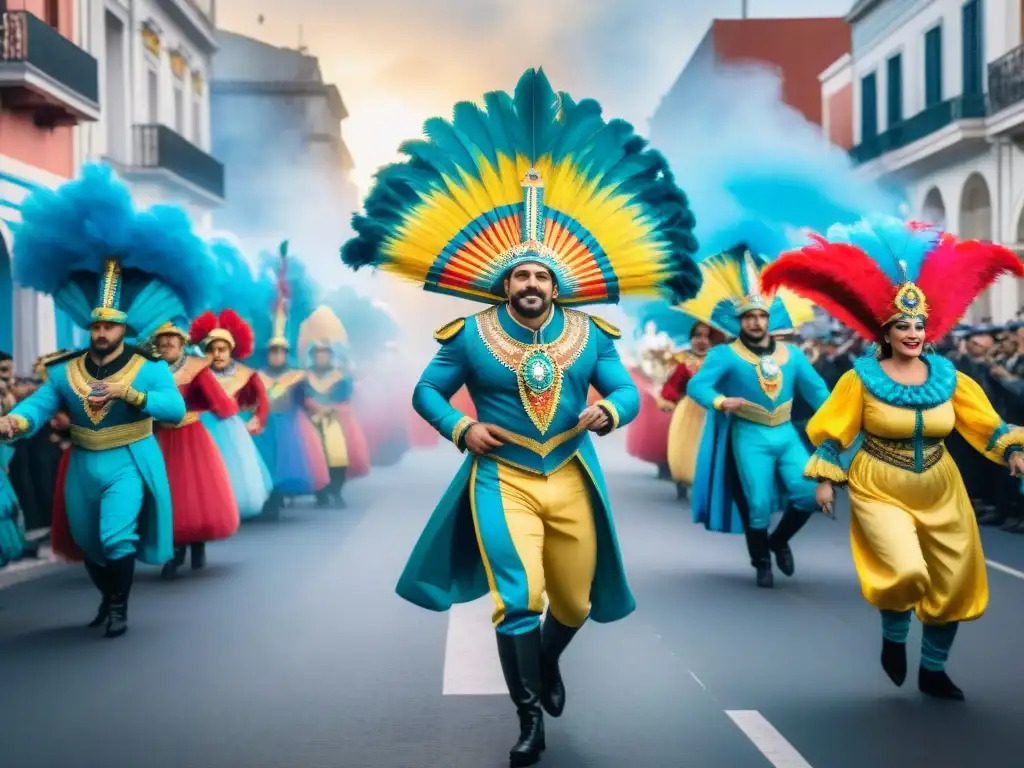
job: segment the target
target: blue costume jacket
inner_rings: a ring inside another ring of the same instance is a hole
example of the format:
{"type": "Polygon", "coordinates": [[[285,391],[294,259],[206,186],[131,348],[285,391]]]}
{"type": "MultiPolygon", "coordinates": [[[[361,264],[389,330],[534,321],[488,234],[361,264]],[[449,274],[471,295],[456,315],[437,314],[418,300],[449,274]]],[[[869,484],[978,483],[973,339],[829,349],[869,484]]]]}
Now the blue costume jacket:
{"type": "Polygon", "coordinates": [[[153,431],[153,422],[180,423],[187,409],[168,366],[128,350],[105,369],[113,372],[98,380],[110,383],[126,383],[145,398],[138,407],[114,398],[97,411],[87,404],[96,370],[85,352],[50,368],[46,383],[10,413],[20,421],[21,437],[29,437],[45,426],[62,408],[69,414],[73,447],[64,488],[70,532],[88,560],[99,563],[132,554],[148,564],[162,565],[173,557],[173,539],[171,498],[163,457],[153,431]]]}
{"type": "Polygon", "coordinates": [[[748,516],[754,528],[766,528],[771,513],[785,506],[787,499],[802,511],[814,510],[814,483],[802,476],[810,454],[792,420],[795,402],[799,399],[816,411],[830,395],[826,384],[801,351],[793,345],[777,342],[771,355],[756,354],[739,340],[711,349],[701,369],[689,382],[686,394],[709,411],[698,455],[693,504],[694,520],[717,532],[743,533],[742,516],[748,516]],[[716,409],[719,403],[726,398],[743,398],[748,404],[731,416],[716,409]]]}
{"type": "MultiPolygon", "coordinates": [[[[591,618],[599,623],[619,620],[634,610],[636,604],[627,584],[603,477],[589,432],[578,427],[579,415],[586,407],[591,384],[606,398],[599,402],[611,416],[614,429],[637,417],[640,397],[613,344],[619,332],[606,323],[581,312],[556,307],[549,322],[536,334],[513,320],[505,304],[446,325],[434,334],[442,346],[414,390],[413,406],[420,415],[463,451],[463,437],[474,421],[453,407],[448,400],[465,384],[477,408],[479,421],[499,427],[504,443],[487,457],[536,474],[548,475],[578,457],[592,485],[597,539],[597,567],[592,590],[591,618]]],[[[426,525],[399,581],[396,592],[406,600],[430,610],[445,611],[454,603],[471,602],[489,592],[473,522],[469,499],[470,478],[476,457],[468,456],[426,525]]]]}

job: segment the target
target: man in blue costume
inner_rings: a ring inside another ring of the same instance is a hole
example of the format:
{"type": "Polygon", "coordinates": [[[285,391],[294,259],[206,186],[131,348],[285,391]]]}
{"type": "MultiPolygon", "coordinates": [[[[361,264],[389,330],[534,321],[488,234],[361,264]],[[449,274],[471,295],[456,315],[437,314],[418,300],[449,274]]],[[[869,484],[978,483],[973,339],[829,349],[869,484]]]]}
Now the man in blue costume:
{"type": "Polygon", "coordinates": [[[815,482],[802,476],[810,452],[792,422],[796,397],[816,411],[829,395],[826,384],[797,346],[776,341],[772,334],[792,333],[799,323],[813,318],[810,304],[799,299],[763,296],[758,274],[768,260],[762,255],[753,255],[744,243],[703,262],[704,289],[695,302],[716,304],[710,318],[723,330],[738,339],[709,351],[702,369],[688,383],[687,395],[714,414],[707,422],[698,459],[698,474],[694,492],[694,515],[712,531],[731,532],[740,528],[733,518],[740,517],[758,587],[774,587],[771,554],[786,577],[795,574],[795,564],[790,542],[816,509],[815,482]],[[783,505],[786,511],[770,536],[768,531],[771,515],[783,505]]]}
{"type": "Polygon", "coordinates": [[[172,558],[172,506],[164,462],[153,431],[154,422],[180,423],[187,411],[167,365],[126,342],[126,336],[147,339],[167,315],[184,314],[196,304],[189,288],[191,277],[210,267],[202,241],[192,234],[188,218],[178,209],[159,207],[140,215],[133,210],[127,189],[104,167],[86,166],[82,177],[53,192],[35,192],[26,202],[15,248],[16,279],[21,285],[52,294],[56,305],[90,333],[90,347],[49,365],[46,383],[0,421],[0,438],[27,437],[44,428],[61,409],[69,414],[72,449],[64,490],[70,535],[83,554],[89,575],[102,595],[100,610],[90,626],[106,625],[106,637],[120,637],[127,630],[127,609],[137,557],[151,565],[162,565],[172,558]]]}
{"type": "Polygon", "coordinates": [[[541,71],[528,70],[512,95],[496,92],[485,95],[486,111],[466,101],[455,108],[453,124],[430,120],[425,142],[408,142],[402,149],[415,160],[381,169],[365,207],[367,214],[352,220],[359,237],[347,243],[341,256],[349,266],[378,265],[420,282],[429,290],[496,305],[480,313],[448,324],[434,333],[441,347],[414,390],[413,405],[419,414],[468,456],[427,524],[397,585],[400,597],[438,612],[491,593],[500,661],[519,719],[519,738],[510,751],[510,766],[534,765],[545,748],[543,710],[558,718],[566,702],[558,659],[588,617],[598,622],[618,621],[634,610],[615,533],[607,491],[590,433],[604,435],[636,417],[640,397],[613,344],[620,332],[604,321],[565,306],[616,301],[622,293],[649,293],[658,286],[680,299],[695,295],[701,275],[688,256],[696,250],[692,215],[666,164],[623,121],[604,122],[598,104],[555,93],[541,71]],[[465,385],[476,405],[477,422],[453,407],[449,400],[465,385]],[[587,407],[591,385],[604,398],[587,407]]]}

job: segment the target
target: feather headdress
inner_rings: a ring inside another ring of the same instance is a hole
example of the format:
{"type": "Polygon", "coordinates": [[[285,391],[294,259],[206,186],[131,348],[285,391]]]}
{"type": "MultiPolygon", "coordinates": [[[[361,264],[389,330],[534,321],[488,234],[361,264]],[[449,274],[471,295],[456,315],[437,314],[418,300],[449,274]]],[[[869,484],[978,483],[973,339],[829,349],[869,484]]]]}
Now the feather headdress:
{"type": "MultiPolygon", "coordinates": [[[[252,267],[243,252],[242,247],[235,237],[227,233],[218,233],[209,240],[209,249],[215,264],[215,270],[208,280],[211,285],[211,299],[206,308],[218,312],[224,309],[233,309],[244,318],[249,318],[257,309],[254,305],[256,282],[252,267]]],[[[258,309],[259,314],[266,314],[267,308],[261,305],[258,309]]]]}
{"type": "Polygon", "coordinates": [[[812,235],[810,244],[782,256],[764,272],[762,279],[767,288],[785,286],[819,305],[867,341],[878,342],[885,325],[901,317],[920,317],[926,319],[926,338],[932,342],[945,336],[960,319],[975,298],[1004,273],[1024,277],[1024,267],[1016,253],[994,243],[975,241],[961,241],[926,224],[907,222],[891,217],[874,216],[850,226],[834,225],[825,236],[812,235]]]}
{"type": "Polygon", "coordinates": [[[329,351],[337,357],[341,356],[348,345],[348,335],[341,321],[331,308],[325,305],[320,305],[301,323],[298,334],[298,348],[301,354],[300,361],[304,363],[311,362],[315,352],[324,350],[329,351]]]}
{"type": "Polygon", "coordinates": [[[242,319],[236,311],[224,308],[219,314],[209,311],[203,313],[193,321],[189,333],[191,343],[201,347],[204,351],[211,342],[218,340],[226,342],[231,350],[231,356],[237,360],[244,360],[252,354],[254,339],[251,326],[242,319]]]}
{"type": "Polygon", "coordinates": [[[194,232],[188,215],[180,208],[160,204],[140,213],[134,209],[128,187],[105,165],[85,165],[81,177],[54,189],[36,189],[26,198],[21,207],[22,222],[13,226],[15,235],[13,277],[21,285],[52,296],[56,305],[83,329],[98,320],[128,325],[130,335],[144,340],[169,318],[192,315],[202,307],[209,286],[195,276],[210,273],[211,259],[205,244],[194,232]]]}
{"type": "Polygon", "coordinates": [[[769,332],[774,334],[791,332],[814,319],[813,305],[788,290],[769,290],[763,285],[762,272],[775,256],[789,245],[788,236],[779,228],[754,220],[747,220],[714,235],[710,243],[724,249],[699,263],[703,278],[701,290],[696,297],[678,305],[678,310],[703,322],[731,337],[737,337],[740,332],[740,316],[755,309],[769,313],[769,332]]]}
{"type": "Polygon", "coordinates": [[[669,302],[662,300],[644,302],[637,310],[635,316],[636,325],[634,335],[639,338],[643,335],[648,324],[653,323],[657,331],[666,333],[675,343],[680,344],[688,342],[691,331],[698,320],[690,315],[679,311],[677,307],[669,302]]]}
{"type": "Polygon", "coordinates": [[[262,253],[254,293],[256,305],[264,308],[262,314],[255,312],[251,317],[256,338],[256,349],[267,350],[273,347],[282,347],[294,353],[298,353],[298,333],[300,325],[314,310],[318,304],[318,289],[309,275],[303,262],[289,252],[288,241],[280,243],[277,254],[262,253]]]}
{"type": "Polygon", "coordinates": [[[342,247],[342,261],[352,268],[374,265],[423,284],[426,290],[492,303],[505,301],[503,280],[516,264],[539,262],[553,271],[563,304],[616,303],[621,295],[655,293],[659,288],[679,301],[696,294],[701,276],[690,257],[698,248],[692,233],[694,217],[663,156],[649,149],[630,124],[620,120],[604,121],[598,101],[575,102],[567,93],[555,93],[542,70],[528,69],[520,79],[513,95],[496,91],[484,95],[484,109],[468,101],[456,104],[451,122],[436,117],[425,122],[425,139],[407,142],[400,149],[408,160],[382,168],[365,203],[365,214],[352,216],[356,237],[342,247]]]}

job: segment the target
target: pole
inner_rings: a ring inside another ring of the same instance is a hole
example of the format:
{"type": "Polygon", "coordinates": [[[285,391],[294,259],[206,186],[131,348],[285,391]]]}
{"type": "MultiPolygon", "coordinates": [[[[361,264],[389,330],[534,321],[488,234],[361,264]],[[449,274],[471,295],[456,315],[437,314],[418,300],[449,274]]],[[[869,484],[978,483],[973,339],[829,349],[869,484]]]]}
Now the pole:
{"type": "Polygon", "coordinates": [[[747,19],[749,14],[749,0],[741,0],[741,19],[747,19]]]}

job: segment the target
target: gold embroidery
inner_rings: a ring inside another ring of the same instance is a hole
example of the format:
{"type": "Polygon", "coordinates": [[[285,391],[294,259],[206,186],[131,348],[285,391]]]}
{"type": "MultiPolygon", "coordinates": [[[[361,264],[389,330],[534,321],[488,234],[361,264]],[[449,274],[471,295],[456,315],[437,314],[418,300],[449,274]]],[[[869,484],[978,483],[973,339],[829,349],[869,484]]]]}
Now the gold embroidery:
{"type": "Polygon", "coordinates": [[[745,403],[733,414],[739,418],[769,427],[779,426],[790,421],[792,412],[792,399],[780,405],[771,411],[759,405],[750,402],[745,403]]]}
{"type": "Polygon", "coordinates": [[[503,428],[491,426],[493,430],[506,442],[528,450],[543,458],[562,445],[585,431],[584,427],[578,426],[557,435],[542,443],[542,442],[517,434],[503,428]]]}
{"type": "Polygon", "coordinates": [[[516,374],[521,401],[528,416],[541,434],[545,434],[552,422],[560,399],[564,373],[579,357],[589,341],[590,317],[582,312],[563,309],[564,329],[554,342],[543,344],[527,344],[512,338],[501,326],[498,306],[477,314],[477,326],[483,343],[498,362],[516,374]]]}
{"type": "Polygon", "coordinates": [[[344,379],[344,373],[334,370],[321,377],[312,372],[307,373],[307,381],[313,390],[319,394],[325,396],[329,395],[331,388],[344,379]]]}
{"type": "Polygon", "coordinates": [[[476,423],[474,420],[467,416],[462,416],[457,422],[452,432],[451,438],[451,442],[456,445],[467,430],[476,423]]]}
{"type": "Polygon", "coordinates": [[[465,326],[465,318],[458,318],[442,326],[435,331],[433,335],[436,340],[442,343],[449,341],[457,335],[465,326]]]}
{"type": "MultiPolygon", "coordinates": [[[[79,399],[86,415],[93,424],[98,425],[106,418],[115,401],[111,399],[98,409],[94,408],[89,402],[93,384],[97,381],[90,376],[85,367],[85,361],[88,353],[84,353],[69,363],[66,368],[68,384],[79,399]]],[[[146,362],[144,358],[135,354],[130,361],[119,371],[99,381],[116,384],[132,382],[146,362]]]]}
{"type": "Polygon", "coordinates": [[[132,444],[152,435],[153,431],[153,420],[148,418],[143,420],[131,423],[93,430],[75,425],[70,426],[70,437],[72,444],[85,450],[94,451],[108,450],[132,444]]]}
{"type": "Polygon", "coordinates": [[[283,373],[279,376],[275,378],[264,372],[259,372],[268,396],[271,401],[277,400],[286,395],[291,388],[302,381],[305,377],[305,372],[300,370],[291,370],[283,373]]]}
{"type": "Polygon", "coordinates": [[[613,403],[606,399],[601,399],[594,404],[603,407],[609,412],[612,423],[612,430],[617,429],[620,422],[620,417],[618,412],[613,403]]]}
{"type": "Polygon", "coordinates": [[[783,368],[789,358],[789,350],[787,344],[777,342],[775,350],[771,355],[760,356],[748,349],[740,340],[736,340],[730,345],[734,352],[744,360],[754,365],[759,385],[764,393],[774,401],[781,392],[783,380],[783,368]]]}

